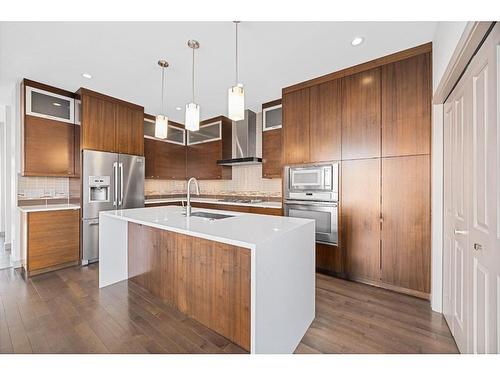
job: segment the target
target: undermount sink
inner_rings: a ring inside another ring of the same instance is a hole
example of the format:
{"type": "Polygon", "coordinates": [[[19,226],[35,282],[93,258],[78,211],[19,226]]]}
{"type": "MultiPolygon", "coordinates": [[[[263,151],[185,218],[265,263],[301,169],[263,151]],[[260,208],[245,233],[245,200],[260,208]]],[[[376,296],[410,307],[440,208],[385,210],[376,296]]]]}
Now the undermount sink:
{"type": "Polygon", "coordinates": [[[234,217],[234,215],[230,215],[214,213],[206,212],[194,212],[190,215],[193,216],[211,219],[214,220],[224,219],[227,218],[234,217]]]}

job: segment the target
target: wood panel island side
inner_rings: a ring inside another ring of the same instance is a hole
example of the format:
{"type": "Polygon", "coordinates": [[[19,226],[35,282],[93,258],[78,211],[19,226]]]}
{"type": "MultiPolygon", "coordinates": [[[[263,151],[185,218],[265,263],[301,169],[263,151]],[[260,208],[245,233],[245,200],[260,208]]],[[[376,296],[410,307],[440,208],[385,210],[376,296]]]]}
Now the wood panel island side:
{"type": "Polygon", "coordinates": [[[252,353],[293,353],[315,316],[315,224],[312,220],[195,208],[193,212],[221,213],[231,217],[215,220],[192,216],[186,219],[182,206],[165,206],[103,212],[100,214],[99,237],[99,288],[124,280],[136,283],[182,312],[252,353]]]}

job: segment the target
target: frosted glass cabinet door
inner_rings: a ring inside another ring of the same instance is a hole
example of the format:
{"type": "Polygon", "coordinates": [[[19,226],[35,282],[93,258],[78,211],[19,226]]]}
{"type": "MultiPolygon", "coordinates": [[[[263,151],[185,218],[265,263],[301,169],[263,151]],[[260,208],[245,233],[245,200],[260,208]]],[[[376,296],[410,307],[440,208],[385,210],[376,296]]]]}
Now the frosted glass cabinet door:
{"type": "Polygon", "coordinates": [[[221,129],[221,122],[217,120],[217,122],[200,126],[200,129],[197,131],[188,131],[187,144],[190,145],[220,140],[222,138],[221,129]]]}
{"type": "Polygon", "coordinates": [[[185,129],[170,125],[168,125],[167,138],[163,139],[157,138],[155,136],[155,121],[147,118],[144,118],[144,137],[159,140],[167,142],[181,145],[185,145],[185,129]]]}
{"type": "Polygon", "coordinates": [[[281,104],[263,109],[263,131],[277,129],[282,127],[282,105],[281,104]]]}
{"type": "Polygon", "coordinates": [[[33,116],[46,118],[69,123],[74,123],[74,99],[39,89],[27,86],[26,89],[26,114],[33,116]]]}

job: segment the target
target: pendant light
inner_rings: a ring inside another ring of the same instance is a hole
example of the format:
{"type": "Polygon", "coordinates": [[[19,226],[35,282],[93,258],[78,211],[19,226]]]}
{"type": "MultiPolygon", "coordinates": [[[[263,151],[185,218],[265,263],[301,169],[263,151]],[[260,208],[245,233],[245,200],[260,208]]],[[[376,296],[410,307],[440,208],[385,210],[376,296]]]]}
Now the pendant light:
{"type": "Polygon", "coordinates": [[[194,40],[189,40],[187,44],[192,50],[192,101],[186,105],[185,120],[185,126],[186,130],[193,131],[198,131],[200,124],[200,105],[196,104],[194,99],[195,85],[195,67],[194,58],[195,50],[199,48],[200,45],[198,41],[194,40]]]}
{"type": "MultiPolygon", "coordinates": [[[[155,137],[163,139],[167,138],[168,130],[168,117],[164,114],[157,114],[155,122],[155,137]]],[[[165,75],[165,70],[169,65],[166,60],[158,60],[158,64],[162,69],[162,86],[161,103],[162,113],[166,113],[164,103],[164,97],[165,75]]]]}
{"type": "Polygon", "coordinates": [[[235,25],[235,85],[228,89],[228,116],[231,120],[235,121],[244,120],[244,89],[243,84],[239,83],[238,68],[238,27],[239,21],[233,21],[235,25]]]}

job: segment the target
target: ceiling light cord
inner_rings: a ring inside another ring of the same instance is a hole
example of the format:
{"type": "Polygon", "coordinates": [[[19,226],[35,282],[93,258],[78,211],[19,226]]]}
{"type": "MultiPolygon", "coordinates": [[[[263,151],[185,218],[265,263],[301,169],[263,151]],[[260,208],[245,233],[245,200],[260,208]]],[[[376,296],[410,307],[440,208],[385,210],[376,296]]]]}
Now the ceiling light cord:
{"type": "Polygon", "coordinates": [[[235,36],[235,50],[236,62],[235,77],[236,79],[235,86],[237,86],[239,82],[238,60],[238,23],[240,22],[236,21],[235,24],[236,29],[235,36]]]}
{"type": "Polygon", "coordinates": [[[164,75],[165,69],[166,68],[162,67],[162,81],[161,98],[161,106],[163,113],[166,113],[165,108],[164,94],[165,80],[164,75]]]}
{"type": "Polygon", "coordinates": [[[195,50],[193,47],[192,52],[192,101],[194,104],[195,100],[195,73],[194,69],[195,63],[195,50]]]}

